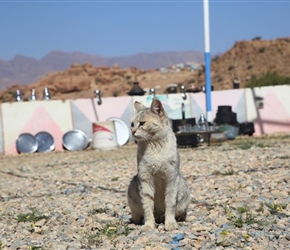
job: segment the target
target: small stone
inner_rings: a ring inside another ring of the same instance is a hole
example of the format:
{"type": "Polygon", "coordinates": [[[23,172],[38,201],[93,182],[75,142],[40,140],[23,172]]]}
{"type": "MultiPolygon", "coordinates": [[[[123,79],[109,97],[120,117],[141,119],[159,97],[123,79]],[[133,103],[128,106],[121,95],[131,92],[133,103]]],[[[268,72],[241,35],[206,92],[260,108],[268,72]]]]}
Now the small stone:
{"type": "Polygon", "coordinates": [[[187,237],[192,240],[196,240],[197,238],[198,237],[194,234],[188,234],[187,237]]]}
{"type": "Polygon", "coordinates": [[[290,240],[290,234],[289,231],[286,235],[285,233],[285,237],[289,242],[290,240]]]}
{"type": "Polygon", "coordinates": [[[224,224],[228,222],[228,219],[225,217],[220,217],[216,219],[216,225],[218,226],[222,226],[220,225],[224,224]]]}
{"type": "Polygon", "coordinates": [[[227,237],[219,235],[216,240],[216,244],[224,247],[228,247],[228,246],[232,245],[232,243],[229,237],[227,237]]]}
{"type": "Polygon", "coordinates": [[[26,244],[22,243],[24,242],[18,239],[16,239],[11,243],[10,248],[13,249],[18,249],[22,247],[22,246],[26,244]]]}
{"type": "Polygon", "coordinates": [[[210,231],[210,228],[205,226],[200,225],[198,226],[192,227],[193,230],[198,232],[205,231],[210,231]]]}
{"type": "Polygon", "coordinates": [[[192,242],[192,246],[196,248],[196,249],[200,249],[203,243],[203,241],[199,240],[195,240],[197,241],[192,242]]]}
{"type": "Polygon", "coordinates": [[[45,224],[46,220],[47,219],[42,219],[36,222],[35,223],[34,225],[37,227],[41,227],[45,224]]]}
{"type": "Polygon", "coordinates": [[[138,245],[142,246],[146,246],[146,244],[148,241],[148,237],[146,236],[141,236],[134,242],[133,246],[137,246],[138,245]]]}

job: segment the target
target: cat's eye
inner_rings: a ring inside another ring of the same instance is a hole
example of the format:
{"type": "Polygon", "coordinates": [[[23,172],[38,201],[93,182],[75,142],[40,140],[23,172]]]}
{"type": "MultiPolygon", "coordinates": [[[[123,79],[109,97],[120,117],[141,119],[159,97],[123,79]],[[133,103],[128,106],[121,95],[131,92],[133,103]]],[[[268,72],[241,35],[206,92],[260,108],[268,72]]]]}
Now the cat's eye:
{"type": "Polygon", "coordinates": [[[131,124],[131,128],[133,128],[134,127],[134,123],[132,122],[131,124]]]}
{"type": "Polygon", "coordinates": [[[146,122],[145,121],[142,121],[138,123],[140,124],[138,125],[143,126],[146,122]]]}

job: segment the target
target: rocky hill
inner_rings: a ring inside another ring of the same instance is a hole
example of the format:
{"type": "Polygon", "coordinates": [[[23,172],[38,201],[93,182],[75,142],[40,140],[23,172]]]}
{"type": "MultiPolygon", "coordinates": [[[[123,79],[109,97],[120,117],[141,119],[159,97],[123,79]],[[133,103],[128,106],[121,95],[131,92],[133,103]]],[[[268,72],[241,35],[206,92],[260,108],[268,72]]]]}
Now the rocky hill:
{"type": "MultiPolygon", "coordinates": [[[[187,89],[191,89],[200,90],[205,81],[204,69],[203,65],[190,70],[186,67],[176,66],[172,67],[168,67],[166,71],[152,70],[142,70],[135,67],[122,68],[117,65],[110,67],[96,67],[89,63],[84,63],[80,64],[74,63],[66,70],[50,73],[40,78],[38,82],[30,85],[15,85],[0,93],[0,102],[7,102],[14,101],[14,94],[18,88],[24,95],[25,101],[29,96],[32,89],[35,89],[39,98],[42,98],[44,88],[48,87],[53,99],[65,99],[88,98],[93,97],[94,90],[98,89],[101,90],[103,96],[117,96],[126,95],[131,88],[134,81],[138,81],[143,89],[155,88],[157,93],[164,93],[168,84],[175,83],[185,85],[187,89]]],[[[211,66],[211,80],[214,90],[233,89],[233,81],[236,80],[240,82],[240,88],[244,87],[249,80],[254,77],[258,77],[269,71],[275,71],[281,75],[290,77],[290,38],[281,38],[274,40],[262,40],[258,38],[249,41],[242,41],[236,42],[230,50],[223,54],[212,59],[211,66]]]]}
{"type": "MultiPolygon", "coordinates": [[[[231,49],[219,57],[215,57],[212,61],[211,68],[211,77],[213,86],[217,89],[227,89],[232,87],[232,82],[235,78],[240,81],[242,88],[252,78],[256,77],[256,78],[267,72],[276,72],[280,75],[290,77],[290,69],[289,65],[290,61],[290,37],[287,38],[281,38],[274,40],[261,40],[258,38],[251,41],[240,41],[235,43],[232,49],[231,49]]],[[[198,82],[200,83],[204,82],[203,76],[198,78],[198,82]]]]}
{"type": "Polygon", "coordinates": [[[0,59],[0,90],[4,90],[5,88],[15,84],[25,85],[37,82],[45,74],[52,72],[65,70],[75,63],[80,64],[89,63],[97,67],[105,66],[112,67],[116,64],[123,68],[136,67],[143,70],[154,69],[177,63],[190,61],[201,62],[203,61],[203,53],[196,51],[170,52],[141,53],[130,56],[114,57],[108,58],[95,55],[90,55],[79,52],[69,53],[61,51],[52,51],[44,57],[39,60],[19,55],[15,56],[11,61],[5,61],[0,59]]]}

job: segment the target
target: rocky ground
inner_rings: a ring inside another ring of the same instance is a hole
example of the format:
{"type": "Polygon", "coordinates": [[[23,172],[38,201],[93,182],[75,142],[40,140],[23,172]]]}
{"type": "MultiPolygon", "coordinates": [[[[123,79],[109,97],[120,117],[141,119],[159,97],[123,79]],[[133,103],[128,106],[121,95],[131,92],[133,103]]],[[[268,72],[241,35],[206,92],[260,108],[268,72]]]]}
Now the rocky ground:
{"type": "Polygon", "coordinates": [[[192,189],[192,201],[189,208],[187,221],[179,224],[179,229],[167,232],[162,224],[156,226],[155,231],[141,232],[139,226],[129,223],[130,215],[126,197],[127,187],[131,178],[136,172],[136,146],[133,142],[112,151],[98,151],[89,148],[79,152],[63,152],[37,153],[30,155],[0,156],[0,249],[133,249],[137,250],[142,249],[259,249],[290,249],[290,134],[272,136],[256,137],[243,137],[210,146],[202,145],[197,148],[179,148],[182,164],[182,170],[192,189]]]}

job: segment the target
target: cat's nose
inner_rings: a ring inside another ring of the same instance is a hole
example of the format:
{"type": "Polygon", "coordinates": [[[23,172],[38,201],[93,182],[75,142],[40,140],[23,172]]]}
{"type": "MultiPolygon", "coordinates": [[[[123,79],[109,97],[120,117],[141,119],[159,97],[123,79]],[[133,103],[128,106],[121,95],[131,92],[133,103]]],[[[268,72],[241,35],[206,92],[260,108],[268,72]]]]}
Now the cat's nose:
{"type": "Polygon", "coordinates": [[[135,135],[136,131],[137,130],[132,130],[131,132],[133,136],[135,135]]]}

